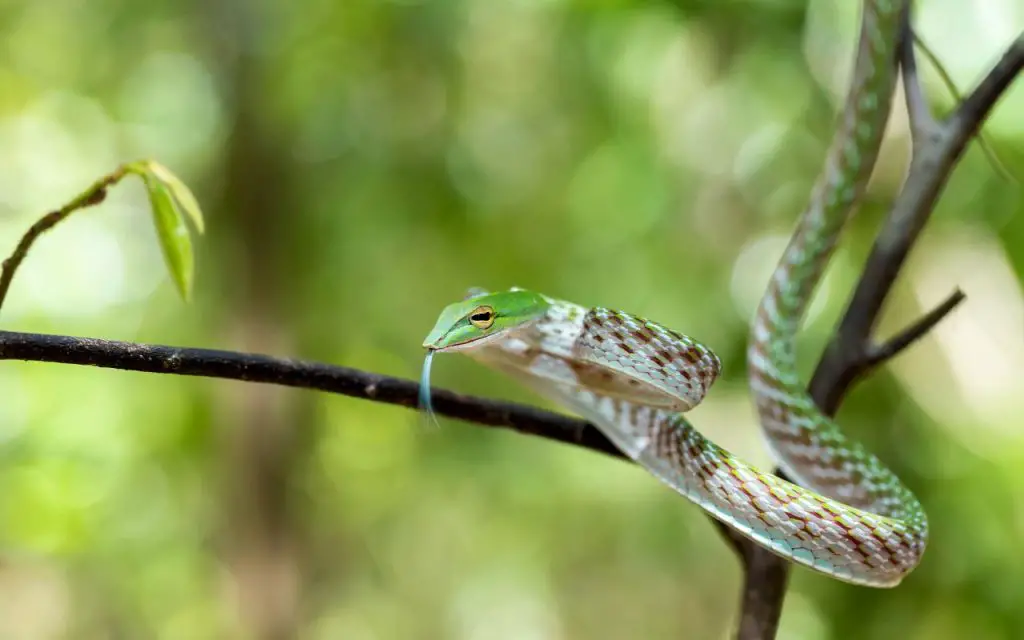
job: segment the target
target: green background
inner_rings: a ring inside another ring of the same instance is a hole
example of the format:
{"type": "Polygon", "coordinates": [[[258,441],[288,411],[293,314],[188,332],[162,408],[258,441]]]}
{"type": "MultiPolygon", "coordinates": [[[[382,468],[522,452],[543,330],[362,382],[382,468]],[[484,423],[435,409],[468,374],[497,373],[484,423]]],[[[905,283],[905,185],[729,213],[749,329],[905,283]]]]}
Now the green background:
{"type": "MultiPolygon", "coordinates": [[[[747,322],[820,166],[847,75],[858,12],[831,2],[639,0],[205,0],[3,0],[0,11],[0,254],[33,222],[124,161],[154,157],[186,179],[204,205],[209,231],[197,244],[196,301],[182,305],[163,266],[141,185],[119,186],[101,207],[78,213],[33,249],[2,312],[2,328],[251,351],[309,358],[413,378],[423,361],[420,343],[441,308],[472,286],[524,286],[586,304],[639,313],[697,337],[721,355],[726,373],[692,417],[704,432],[752,462],[768,466],[743,376],[747,322]]],[[[724,638],[734,623],[740,576],[734,556],[701,512],[634,466],[570,446],[445,420],[437,431],[410,410],[310,392],[55,365],[0,362],[0,639],[231,638],[391,639],[724,638]]],[[[1024,636],[1024,381],[1024,198],[972,145],[893,292],[879,332],[886,336],[961,286],[969,300],[924,341],[853,391],[840,420],[917,490],[931,517],[932,541],[920,567],[895,591],[859,589],[796,568],[781,623],[781,638],[1007,638],[1024,636]]],[[[907,163],[908,123],[898,108],[866,200],[812,309],[800,355],[808,372],[841,310],[907,163]]],[[[918,3],[920,30],[964,90],[981,76],[1024,26],[1024,7],[1014,0],[988,0],[981,9],[938,0],[918,3]]],[[[435,384],[465,392],[540,403],[519,387],[461,357],[436,360],[435,384]]],[[[985,129],[1017,180],[1024,176],[1024,83],[1016,84],[985,129]]],[[[925,64],[926,91],[941,114],[953,103],[925,64]]]]}

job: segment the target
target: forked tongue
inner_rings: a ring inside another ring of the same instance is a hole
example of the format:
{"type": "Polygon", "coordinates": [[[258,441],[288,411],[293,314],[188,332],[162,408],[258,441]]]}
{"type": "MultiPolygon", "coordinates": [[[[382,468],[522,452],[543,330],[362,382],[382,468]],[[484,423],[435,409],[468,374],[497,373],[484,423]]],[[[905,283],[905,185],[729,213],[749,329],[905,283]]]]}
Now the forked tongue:
{"type": "Polygon", "coordinates": [[[435,427],[440,428],[440,426],[432,406],[430,386],[430,373],[433,358],[435,354],[435,350],[429,349],[426,354],[424,361],[421,377],[418,403],[421,410],[425,411],[428,418],[428,427],[431,421],[435,427]]]}

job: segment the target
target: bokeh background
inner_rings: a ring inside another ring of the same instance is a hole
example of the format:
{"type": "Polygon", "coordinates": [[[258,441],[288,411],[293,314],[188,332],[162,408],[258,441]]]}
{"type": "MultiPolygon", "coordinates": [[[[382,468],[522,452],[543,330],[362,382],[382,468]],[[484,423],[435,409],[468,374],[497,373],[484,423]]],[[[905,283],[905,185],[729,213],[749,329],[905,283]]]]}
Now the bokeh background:
{"type": "MultiPolygon", "coordinates": [[[[198,243],[197,300],[184,306],[166,275],[140,185],[120,185],[102,206],[75,215],[33,249],[2,312],[2,328],[295,355],[411,378],[419,374],[424,336],[440,309],[470,286],[525,286],[590,305],[618,306],[700,337],[723,357],[726,375],[692,416],[701,429],[751,461],[767,466],[744,381],[745,327],[816,174],[848,73],[857,15],[854,3],[784,0],[717,2],[690,0],[148,0],[2,0],[0,9],[0,253],[6,254],[31,222],[125,160],[155,157],[185,178],[204,204],[209,231],[198,243]]],[[[55,365],[0,362],[0,637],[4,640],[159,638],[482,639],[725,638],[734,624],[740,576],[737,561],[703,514],[636,467],[570,446],[450,421],[431,430],[410,410],[310,392],[55,365]]],[[[1024,636],[1024,301],[1024,204],[1019,186],[1002,178],[975,145],[957,170],[893,294],[880,331],[887,335],[960,286],[969,300],[931,336],[853,391],[840,418],[917,490],[932,517],[932,542],[921,566],[894,592],[853,587],[796,569],[782,619],[781,638],[1007,638],[1024,636]]],[[[969,3],[920,1],[918,27],[962,88],[968,89],[1024,27],[1024,5],[1014,0],[969,3]]],[[[802,357],[809,372],[842,307],[907,163],[907,125],[900,102],[867,202],[847,237],[809,318],[802,357]]],[[[985,127],[995,149],[1018,180],[1024,178],[1024,83],[1018,82],[985,127]]],[[[435,384],[466,392],[539,403],[508,381],[456,356],[435,362],[435,384]]],[[[926,64],[927,92],[941,114],[953,103],[926,64]]]]}

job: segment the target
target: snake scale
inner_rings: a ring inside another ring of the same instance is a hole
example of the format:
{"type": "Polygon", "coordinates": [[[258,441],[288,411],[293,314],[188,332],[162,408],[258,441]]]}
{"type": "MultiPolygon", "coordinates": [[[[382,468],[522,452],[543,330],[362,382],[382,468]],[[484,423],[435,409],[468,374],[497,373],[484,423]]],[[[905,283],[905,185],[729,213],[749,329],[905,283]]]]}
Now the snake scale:
{"type": "Polygon", "coordinates": [[[896,54],[906,2],[894,0],[868,0],[864,3],[853,82],[822,172],[788,246],[770,278],[754,318],[747,355],[749,383],[765,437],[779,465],[795,483],[754,468],[704,437],[683,415],[702,400],[721,370],[719,358],[700,342],[642,317],[603,308],[589,308],[519,288],[495,293],[477,290],[444,309],[423,345],[428,349],[423,388],[427,389],[431,356],[436,352],[459,351],[510,376],[594,423],[614,444],[653,475],[727,525],[780,556],[843,581],[871,587],[894,587],[920,562],[928,538],[927,518],[919,501],[891,470],[817,408],[797,374],[795,342],[807,306],[844,228],[864,190],[879,149],[890,110],[897,73],[896,54]]]}

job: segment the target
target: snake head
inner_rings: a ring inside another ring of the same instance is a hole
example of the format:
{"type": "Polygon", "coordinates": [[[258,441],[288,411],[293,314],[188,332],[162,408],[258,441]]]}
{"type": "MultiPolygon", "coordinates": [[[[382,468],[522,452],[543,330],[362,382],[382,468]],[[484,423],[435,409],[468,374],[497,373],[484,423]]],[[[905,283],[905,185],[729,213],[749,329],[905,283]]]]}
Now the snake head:
{"type": "Polygon", "coordinates": [[[526,290],[514,289],[504,292],[471,294],[465,299],[447,306],[441,313],[433,328],[423,342],[423,347],[433,351],[443,351],[480,346],[543,316],[551,305],[542,295],[526,290]]]}

